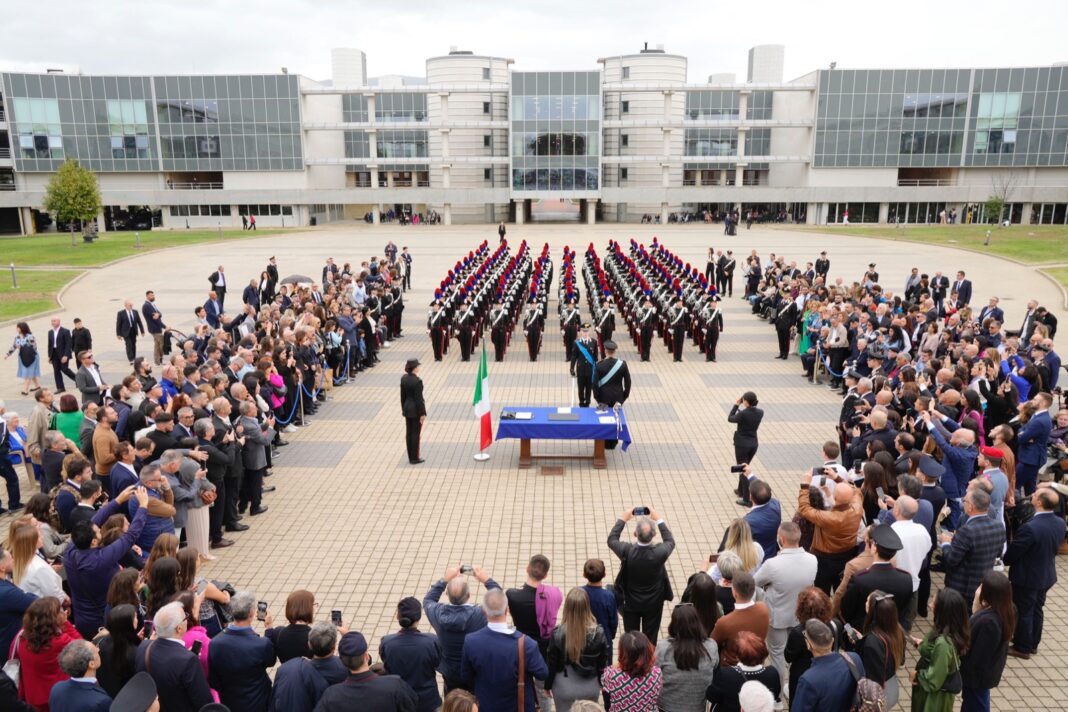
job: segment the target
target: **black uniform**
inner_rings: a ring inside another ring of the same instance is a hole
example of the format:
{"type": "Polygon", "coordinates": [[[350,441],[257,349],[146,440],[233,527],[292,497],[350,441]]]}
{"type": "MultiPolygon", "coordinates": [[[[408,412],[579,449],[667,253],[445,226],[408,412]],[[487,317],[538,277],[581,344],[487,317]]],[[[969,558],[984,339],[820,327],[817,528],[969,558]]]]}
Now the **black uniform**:
{"type": "Polygon", "coordinates": [[[597,348],[597,342],[592,338],[588,336],[576,340],[570,365],[570,374],[576,378],[577,382],[579,407],[589,407],[591,403],[591,398],[593,386],[593,377],[597,348]],[[585,355],[579,347],[585,348],[585,355]]]}
{"type": "Polygon", "coordinates": [[[705,353],[706,361],[716,362],[716,350],[718,343],[719,336],[723,329],[723,317],[717,300],[706,306],[703,316],[703,348],[705,353]]]}
{"type": "Polygon", "coordinates": [[[530,361],[536,361],[538,357],[540,349],[543,326],[543,318],[540,307],[536,304],[531,304],[524,313],[523,322],[523,328],[527,343],[528,349],[528,353],[530,361]]]}
{"type": "Polygon", "coordinates": [[[775,318],[775,325],[778,341],[779,354],[778,358],[785,360],[788,359],[789,351],[789,344],[791,336],[791,328],[796,324],[798,309],[796,303],[788,297],[784,297],[787,301],[781,306],[775,318]]]}
{"type": "Polygon", "coordinates": [[[410,463],[414,464],[420,461],[419,450],[419,443],[422,423],[420,421],[421,417],[426,415],[426,408],[423,395],[423,384],[421,378],[410,372],[401,377],[400,386],[400,395],[402,410],[406,423],[406,440],[407,452],[410,463]]]}
{"type": "Polygon", "coordinates": [[[841,604],[841,616],[857,630],[862,630],[866,614],[865,605],[870,593],[877,590],[892,594],[894,602],[898,609],[899,619],[903,625],[907,622],[911,599],[913,595],[911,574],[888,563],[883,563],[876,560],[868,570],[855,574],[850,580],[841,604]]]}
{"type": "Polygon", "coordinates": [[[605,351],[603,346],[606,341],[612,340],[615,326],[615,314],[613,308],[607,304],[602,307],[602,312],[598,318],[596,328],[597,332],[600,355],[603,359],[605,351]]]}
{"type": "Polygon", "coordinates": [[[649,361],[651,342],[654,334],[656,323],[656,311],[654,307],[643,307],[639,313],[640,341],[639,345],[641,361],[649,361]]]}
{"type": "MultiPolygon", "coordinates": [[[[763,410],[752,405],[742,410],[736,403],[728,416],[728,421],[737,425],[733,438],[736,464],[750,464],[755,456],[759,446],[757,433],[763,417],[763,410]]],[[[743,474],[739,474],[739,484],[736,490],[743,502],[749,503],[749,485],[748,478],[743,474]]]]}
{"type": "Polygon", "coordinates": [[[500,362],[504,360],[506,349],[510,323],[509,314],[502,306],[498,305],[490,314],[489,320],[491,332],[491,339],[494,347],[495,361],[500,362]]]}
{"type": "Polygon", "coordinates": [[[580,315],[577,309],[570,305],[564,308],[561,317],[561,326],[565,348],[565,360],[571,362],[574,350],[573,346],[576,339],[580,320],[580,315]]]}
{"type": "Polygon", "coordinates": [[[683,306],[676,305],[672,310],[669,323],[669,327],[671,335],[671,342],[674,360],[676,362],[681,362],[683,349],[686,337],[688,318],[688,310],[683,306]]]}
{"type": "Polygon", "coordinates": [[[458,340],[460,344],[461,354],[461,361],[468,362],[470,358],[475,336],[475,321],[477,317],[474,312],[470,307],[466,307],[459,313],[456,323],[458,340]]]}
{"type": "Polygon", "coordinates": [[[821,256],[821,257],[817,259],[814,266],[816,274],[826,280],[827,274],[829,273],[830,263],[829,259],[821,256]]]}
{"type": "MultiPolygon", "coordinates": [[[[631,376],[626,362],[613,356],[609,356],[598,362],[594,370],[594,396],[599,406],[613,407],[617,405],[623,405],[629,396],[631,388],[631,376]]],[[[609,440],[604,443],[607,449],[616,448],[617,440],[609,440]]]]}
{"type": "Polygon", "coordinates": [[[436,311],[432,311],[428,319],[427,328],[432,344],[435,361],[441,361],[448,338],[448,318],[443,308],[436,311]]]}

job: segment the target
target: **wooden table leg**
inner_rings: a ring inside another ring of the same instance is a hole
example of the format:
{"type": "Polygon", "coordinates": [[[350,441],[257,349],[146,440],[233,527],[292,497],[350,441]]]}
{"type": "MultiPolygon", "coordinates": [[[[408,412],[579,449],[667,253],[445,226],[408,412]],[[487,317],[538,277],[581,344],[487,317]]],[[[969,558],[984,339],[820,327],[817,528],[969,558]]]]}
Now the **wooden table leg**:
{"type": "Polygon", "coordinates": [[[605,440],[596,440],[594,442],[593,469],[607,469],[607,465],[605,453],[605,440]]]}
{"type": "Polygon", "coordinates": [[[525,438],[520,440],[520,444],[519,469],[528,469],[532,467],[531,439],[525,438]]]}

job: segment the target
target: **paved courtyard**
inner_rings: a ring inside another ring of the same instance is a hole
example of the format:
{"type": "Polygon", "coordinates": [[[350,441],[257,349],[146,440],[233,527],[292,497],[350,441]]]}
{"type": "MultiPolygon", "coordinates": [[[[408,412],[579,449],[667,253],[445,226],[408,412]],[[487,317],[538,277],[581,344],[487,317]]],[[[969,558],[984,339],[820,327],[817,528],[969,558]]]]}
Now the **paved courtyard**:
{"type": "MultiPolygon", "coordinates": [[[[654,505],[665,517],[679,544],[669,566],[676,593],[716,547],[727,523],[744,512],[734,504],[732,428],[725,420],[730,404],[745,390],[757,391],[766,414],[754,469],[769,481],[792,517],[800,476],[820,461],[820,444],[831,436],[840,399],[825,387],[811,386],[801,378],[799,360],[775,361],[774,331],[737,298],[725,299],[726,321],[717,363],[706,363],[690,344],[680,364],[657,342],[651,363],[638,363],[633,343],[620,333],[621,355],[629,361],[635,384],[627,409],[634,442],[628,453],[610,452],[608,471],[594,471],[586,461],[566,462],[562,477],[517,470],[518,446],[513,440],[494,444],[489,462],[474,462],[479,427],[471,408],[477,362],[460,363],[458,348],[434,364],[425,332],[426,305],[446,269],[482,239],[496,240],[494,226],[414,227],[345,225],[237,243],[182,248],[149,254],[89,273],[63,293],[65,325],[79,315],[92,330],[105,378],[114,381],[127,371],[122,345],[111,328],[124,297],[141,303],[145,289],[154,289],[166,323],[184,330],[193,323],[192,307],[204,301],[208,274],[223,263],[233,284],[227,300],[238,303],[243,280],[257,276],[270,255],[276,255],[281,274],[319,275],[326,256],[355,263],[381,252],[388,239],[411,248],[415,289],[406,295],[405,336],[383,353],[382,364],[332,394],[312,426],[291,435],[271,481],[279,490],[264,497],[270,509],[206,570],[208,575],[255,591],[280,617],[286,595],[297,587],[315,591],[323,620],[338,607],[352,626],[377,640],[395,627],[392,616],[396,602],[406,595],[422,596],[450,563],[481,563],[504,587],[521,584],[526,558],[540,551],[553,561],[549,581],[565,589],[581,583],[582,564],[589,557],[604,558],[613,574],[617,563],[604,542],[619,511],[638,505],[654,505]],[[420,357],[429,413],[424,435],[424,466],[407,465],[397,388],[405,358],[420,357]]],[[[974,282],[976,304],[997,292],[1011,329],[1021,321],[1026,302],[1032,295],[1067,319],[1059,289],[1027,267],[968,252],[786,229],[753,229],[728,240],[716,226],[527,226],[508,226],[512,242],[525,238],[537,249],[547,241],[557,266],[565,244],[581,253],[591,241],[603,256],[608,239],[649,241],[657,234],[668,247],[703,270],[706,248],[732,248],[739,259],[755,248],[763,258],[771,251],[804,264],[825,248],[831,260],[831,275],[857,280],[872,260],[889,288],[900,292],[909,268],[950,273],[964,268],[974,282]]],[[[1068,661],[1068,596],[1063,582],[1051,593],[1041,654],[1027,662],[1013,659],[993,700],[997,709],[1063,709],[1068,687],[1063,671],[1068,661]]],[[[539,362],[529,363],[516,340],[505,363],[489,363],[493,413],[505,405],[567,405],[571,388],[558,331],[549,328],[539,362]]],[[[9,409],[28,415],[32,403],[19,395],[10,359],[0,392],[9,409]]],[[[541,444],[541,451],[585,453],[589,444],[541,444]]],[[[47,317],[30,324],[39,336],[47,331],[47,317]]],[[[1068,579],[1068,557],[1058,561],[1062,581],[1068,579]]],[[[150,354],[151,341],[143,338],[138,353],[150,354]]],[[[42,383],[52,386],[48,364],[42,383]]]]}

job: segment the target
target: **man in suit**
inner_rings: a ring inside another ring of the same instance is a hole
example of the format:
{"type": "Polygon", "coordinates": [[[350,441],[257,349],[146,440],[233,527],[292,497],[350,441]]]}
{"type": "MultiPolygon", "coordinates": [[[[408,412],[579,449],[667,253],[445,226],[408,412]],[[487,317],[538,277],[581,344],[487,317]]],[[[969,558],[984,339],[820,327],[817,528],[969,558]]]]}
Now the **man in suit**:
{"type": "Polygon", "coordinates": [[[101,663],[99,652],[95,645],[85,640],[74,640],[63,648],[58,657],[59,668],[70,678],[55,684],[49,695],[48,704],[49,708],[58,712],[65,710],[77,710],[81,712],[106,712],[110,709],[112,700],[97,682],[96,676],[101,663]]]}
{"type": "MultiPolygon", "coordinates": [[[[380,675],[370,670],[371,656],[367,654],[368,646],[365,636],[352,630],[344,635],[337,647],[340,660],[349,673],[344,681],[326,688],[315,708],[319,712],[344,712],[355,709],[365,709],[386,712],[414,712],[418,709],[419,697],[406,681],[396,674],[380,675]]],[[[437,695],[436,685],[432,694],[437,695]]],[[[516,686],[512,684],[513,695],[516,686]]],[[[280,711],[284,708],[275,707],[280,711]]]]}
{"type": "MultiPolygon", "coordinates": [[[[231,712],[264,712],[268,711],[271,694],[271,681],[266,672],[277,662],[274,645],[271,641],[256,634],[251,627],[257,610],[257,598],[252,592],[239,591],[231,598],[230,609],[234,619],[224,632],[212,639],[208,655],[208,681],[212,689],[218,692],[221,703],[227,706],[231,712]]],[[[271,627],[274,618],[268,610],[264,623],[267,628],[271,627]]]]}
{"type": "Polygon", "coordinates": [[[1032,399],[1039,409],[1018,432],[1018,458],[1016,472],[1016,483],[1025,495],[1030,495],[1035,491],[1039,469],[1046,463],[1047,447],[1052,426],[1049,410],[1053,399],[1046,393],[1039,393],[1032,399]]]}
{"type": "Polygon", "coordinates": [[[145,334],[145,329],[139,313],[134,309],[131,300],[125,300],[123,309],[116,313],[116,335],[119,340],[125,342],[127,359],[131,365],[136,357],[136,342],[138,335],[145,334]]]}
{"type": "Polygon", "coordinates": [[[962,270],[957,272],[957,278],[953,285],[952,292],[957,293],[957,301],[956,305],[959,310],[969,305],[972,294],[972,285],[971,281],[965,278],[965,272],[962,270]]]}
{"type": "Polygon", "coordinates": [[[223,310],[222,301],[218,296],[217,292],[211,290],[206,301],[203,306],[204,310],[204,320],[214,329],[220,328],[220,317],[223,310]]]}
{"type": "MultiPolygon", "coordinates": [[[[758,479],[747,463],[743,471],[752,503],[744,518],[750,525],[753,541],[759,544],[764,551],[765,561],[774,557],[779,552],[778,529],[782,521],[781,504],[778,499],[773,497],[770,485],[765,481],[758,479]]],[[[727,531],[725,531],[719,547],[720,552],[726,548],[727,531]]]]}
{"type": "Polygon", "coordinates": [[[1004,323],[1004,311],[998,306],[999,302],[999,298],[995,296],[990,298],[988,305],[982,308],[979,314],[978,320],[981,326],[988,318],[999,323],[1004,323]]]}
{"type": "Polygon", "coordinates": [[[423,383],[418,374],[418,370],[421,364],[417,359],[409,359],[405,366],[405,375],[401,377],[400,388],[400,397],[403,415],[406,425],[406,442],[407,452],[410,464],[418,464],[423,463],[424,459],[420,457],[420,440],[421,430],[426,418],[426,407],[423,395],[423,383]]]}
{"type": "Polygon", "coordinates": [[[937,271],[931,280],[930,285],[932,298],[939,316],[941,316],[945,313],[944,308],[944,304],[949,288],[949,280],[947,276],[943,275],[941,271],[937,271]]]}
{"type": "Polygon", "coordinates": [[[258,405],[252,401],[241,401],[239,405],[240,417],[234,426],[242,428],[241,433],[245,441],[242,447],[242,461],[244,472],[238,506],[239,511],[243,511],[248,504],[251,515],[258,515],[266,512],[269,508],[262,505],[263,481],[267,466],[267,455],[276,434],[273,415],[268,415],[262,425],[258,417],[258,405]]]}
{"type": "Polygon", "coordinates": [[[799,623],[796,616],[797,598],[801,591],[813,584],[818,566],[816,558],[800,547],[801,531],[795,523],[789,521],[780,523],[777,531],[778,555],[764,562],[755,574],[755,585],[765,590],[765,599],[770,611],[770,626],[767,637],[768,649],[772,664],[779,672],[784,688],[786,683],[784,651],[790,629],[799,623]]]}
{"type": "Polygon", "coordinates": [[[74,381],[76,377],[69,364],[73,354],[71,332],[66,328],[61,326],[61,320],[55,316],[51,320],[51,329],[48,334],[47,355],[49,363],[52,365],[56,387],[56,393],[63,393],[65,389],[63,374],[74,381]]]}
{"type": "MultiPolygon", "coordinates": [[[[627,364],[624,360],[615,358],[617,347],[615,341],[609,340],[602,343],[606,356],[595,365],[593,377],[593,397],[597,404],[598,409],[614,409],[618,404],[621,408],[629,397],[631,389],[631,378],[627,364]]],[[[605,445],[606,449],[614,449],[617,444],[617,440],[606,440],[605,445]]]]}
{"type": "Polygon", "coordinates": [[[625,631],[641,630],[655,646],[662,617],[664,602],[672,599],[673,595],[665,565],[675,548],[675,541],[663,518],[652,507],[648,507],[648,516],[643,516],[637,521],[634,534],[637,544],[619,541],[627,522],[635,516],[632,509],[625,510],[618,519],[608,537],[608,546],[621,561],[621,567],[616,583],[617,587],[623,589],[624,599],[622,610],[625,631]],[[661,535],[662,543],[652,544],[657,529],[661,535]]]}
{"type": "Polygon", "coordinates": [[[104,396],[110,386],[103,380],[98,366],[95,362],[94,355],[91,351],[78,353],[78,357],[81,365],[75,377],[76,386],[82,397],[82,403],[94,403],[102,406],[104,396]]]}
{"type": "Polygon", "coordinates": [[[1030,497],[1035,509],[1035,516],[1019,528],[1003,557],[1004,564],[1008,565],[1013,597],[1018,614],[1018,619],[1010,655],[1026,659],[1036,652],[1041,640],[1047,591],[1057,582],[1056,559],[1059,547],[1065,542],[1066,525],[1064,518],[1056,512],[1061,498],[1051,487],[1041,487],[1030,497]]]}
{"type": "MultiPolygon", "coordinates": [[[[750,464],[755,456],[759,445],[757,433],[763,418],[763,410],[757,407],[758,399],[755,393],[747,390],[734,404],[728,416],[728,422],[735,423],[737,427],[733,437],[736,465],[750,464]]],[[[748,486],[748,479],[745,473],[741,472],[738,477],[738,485],[736,492],[740,498],[737,502],[744,506],[751,506],[751,501],[748,486]]]]}
{"type": "Polygon", "coordinates": [[[210,275],[208,279],[212,290],[217,297],[219,306],[219,312],[223,312],[226,293],[228,284],[223,265],[219,265],[217,270],[210,275]]]}
{"type": "Polygon", "coordinates": [[[146,294],[146,299],[142,307],[142,312],[149,333],[152,337],[154,343],[153,348],[154,362],[157,366],[163,363],[164,342],[165,334],[167,327],[163,321],[161,312],[155,303],[155,293],[150,289],[146,294]]]}
{"type": "MultiPolygon", "coordinates": [[[[469,634],[464,641],[461,663],[461,675],[473,691],[482,710],[513,710],[519,707],[518,693],[519,643],[521,639],[526,679],[523,681],[525,710],[536,710],[536,697],[533,679],[544,680],[548,677],[548,668],[538,649],[538,642],[507,626],[508,607],[506,594],[498,587],[484,593],[482,607],[488,622],[487,626],[469,634]]],[[[416,708],[413,700],[411,709],[416,708]]]]}
{"type": "Polygon", "coordinates": [[[778,341],[779,356],[775,357],[786,361],[789,357],[789,348],[792,328],[794,328],[798,319],[798,310],[797,303],[788,296],[784,295],[780,304],[780,308],[774,319],[774,323],[778,341]]]}
{"type": "Polygon", "coordinates": [[[161,607],[152,618],[156,639],[146,640],[139,645],[135,657],[135,669],[139,672],[147,672],[155,683],[161,709],[185,712],[195,712],[213,702],[211,690],[205,677],[198,657],[185,647],[183,637],[187,631],[186,615],[180,602],[172,602],[161,607]]]}
{"type": "Polygon", "coordinates": [[[1020,328],[1020,339],[1023,344],[1029,343],[1030,338],[1034,331],[1037,320],[1037,312],[1039,305],[1038,300],[1032,299],[1028,301],[1025,315],[1020,328]]]}
{"type": "Polygon", "coordinates": [[[252,306],[258,311],[260,308],[260,298],[259,283],[257,279],[252,279],[244,289],[242,295],[242,300],[243,304],[252,306]]]}
{"type": "Polygon", "coordinates": [[[1057,333],[1058,321],[1055,315],[1048,311],[1045,307],[1040,306],[1035,309],[1035,320],[1042,324],[1046,325],[1051,339],[1055,338],[1057,333]]]}
{"type": "Polygon", "coordinates": [[[993,520],[988,515],[990,504],[990,495],[978,488],[973,488],[964,495],[963,506],[966,519],[955,533],[944,533],[940,536],[943,563],[945,567],[945,586],[959,591],[966,601],[972,600],[984,574],[994,566],[995,560],[1002,552],[1006,537],[1004,524],[993,520]]]}
{"type": "Polygon", "coordinates": [[[245,442],[244,436],[236,431],[231,421],[232,403],[225,397],[219,396],[212,401],[212,424],[215,434],[212,443],[230,457],[230,462],[224,473],[224,487],[217,496],[223,499],[222,511],[219,515],[227,532],[246,531],[250,526],[239,521],[238,504],[244,473],[243,460],[241,450],[245,442]]]}
{"type": "Polygon", "coordinates": [[[903,545],[897,532],[889,525],[881,524],[872,529],[869,546],[874,548],[874,558],[870,568],[855,575],[851,578],[841,603],[841,616],[858,631],[863,631],[868,597],[873,591],[882,591],[892,595],[898,611],[899,621],[903,626],[907,624],[913,592],[912,577],[908,572],[895,567],[891,561],[903,545]]]}

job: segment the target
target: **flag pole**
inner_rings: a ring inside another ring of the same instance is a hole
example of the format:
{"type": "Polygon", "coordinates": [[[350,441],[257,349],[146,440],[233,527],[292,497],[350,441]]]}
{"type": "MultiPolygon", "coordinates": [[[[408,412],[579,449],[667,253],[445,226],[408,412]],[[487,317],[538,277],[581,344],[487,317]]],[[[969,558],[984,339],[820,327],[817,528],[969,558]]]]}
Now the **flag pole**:
{"type": "Polygon", "coordinates": [[[486,451],[492,444],[492,419],[489,411],[490,407],[488,388],[488,369],[485,340],[482,340],[482,351],[477,374],[474,401],[475,414],[480,418],[480,451],[473,455],[474,461],[484,462],[490,459],[490,455],[486,451]],[[486,420],[488,424],[490,442],[483,444],[482,430],[486,425],[486,420]]]}

